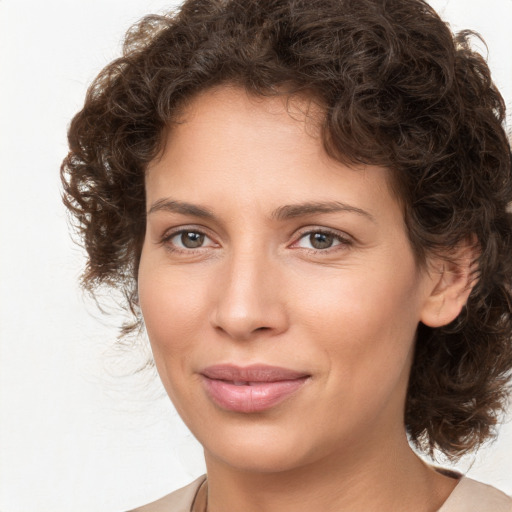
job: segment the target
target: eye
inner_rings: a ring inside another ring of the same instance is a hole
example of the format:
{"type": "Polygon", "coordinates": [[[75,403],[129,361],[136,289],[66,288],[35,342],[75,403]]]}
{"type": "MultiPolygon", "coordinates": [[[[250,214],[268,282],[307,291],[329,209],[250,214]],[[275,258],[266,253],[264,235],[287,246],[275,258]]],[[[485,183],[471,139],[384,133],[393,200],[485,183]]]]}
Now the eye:
{"type": "Polygon", "coordinates": [[[204,233],[200,231],[191,229],[180,229],[182,230],[172,232],[164,237],[163,242],[170,250],[184,251],[216,246],[216,244],[204,233]]]}
{"type": "Polygon", "coordinates": [[[342,245],[346,246],[352,244],[349,238],[333,232],[325,230],[317,230],[315,231],[311,231],[304,233],[294,245],[298,247],[318,251],[326,250],[338,246],[342,245]]]}

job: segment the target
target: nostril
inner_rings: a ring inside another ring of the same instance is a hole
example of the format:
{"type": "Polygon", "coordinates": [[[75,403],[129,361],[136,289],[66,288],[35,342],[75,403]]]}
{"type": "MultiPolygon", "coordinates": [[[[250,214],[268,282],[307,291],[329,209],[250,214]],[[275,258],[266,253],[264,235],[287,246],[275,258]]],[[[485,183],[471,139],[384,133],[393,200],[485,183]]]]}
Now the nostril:
{"type": "Polygon", "coordinates": [[[247,340],[254,336],[268,336],[274,333],[280,333],[287,329],[287,316],[282,303],[275,296],[263,298],[259,296],[255,298],[254,294],[247,294],[241,297],[235,293],[240,290],[232,288],[233,293],[222,297],[214,303],[209,316],[210,324],[220,336],[228,336],[237,340],[247,340]]]}

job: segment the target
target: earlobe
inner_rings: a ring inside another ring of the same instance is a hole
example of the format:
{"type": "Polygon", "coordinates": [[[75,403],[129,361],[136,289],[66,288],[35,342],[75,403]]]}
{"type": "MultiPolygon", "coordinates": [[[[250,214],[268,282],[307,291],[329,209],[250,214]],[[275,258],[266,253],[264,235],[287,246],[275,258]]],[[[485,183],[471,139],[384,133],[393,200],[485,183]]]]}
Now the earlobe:
{"type": "Polygon", "coordinates": [[[468,241],[458,246],[456,250],[450,253],[447,258],[436,258],[436,261],[430,263],[429,274],[431,278],[430,291],[424,303],[420,320],[426,325],[432,327],[440,327],[448,324],[457,318],[465,304],[477,280],[475,274],[476,262],[479,252],[475,243],[468,241]]]}

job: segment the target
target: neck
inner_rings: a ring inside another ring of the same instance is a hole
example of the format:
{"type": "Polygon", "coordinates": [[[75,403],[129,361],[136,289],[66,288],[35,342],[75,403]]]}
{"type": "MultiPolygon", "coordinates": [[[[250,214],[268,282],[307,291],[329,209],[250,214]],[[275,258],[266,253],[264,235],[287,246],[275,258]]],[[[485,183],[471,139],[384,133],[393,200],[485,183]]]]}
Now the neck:
{"type": "Polygon", "coordinates": [[[415,455],[410,448],[404,432],[395,439],[387,439],[385,445],[373,446],[371,442],[361,446],[353,445],[349,448],[291,470],[256,472],[233,468],[209,453],[205,453],[208,475],[208,512],[228,512],[240,510],[247,512],[304,512],[313,510],[354,512],[363,510],[370,512],[402,511],[431,512],[437,511],[456,485],[457,481],[436,472],[415,455]]]}

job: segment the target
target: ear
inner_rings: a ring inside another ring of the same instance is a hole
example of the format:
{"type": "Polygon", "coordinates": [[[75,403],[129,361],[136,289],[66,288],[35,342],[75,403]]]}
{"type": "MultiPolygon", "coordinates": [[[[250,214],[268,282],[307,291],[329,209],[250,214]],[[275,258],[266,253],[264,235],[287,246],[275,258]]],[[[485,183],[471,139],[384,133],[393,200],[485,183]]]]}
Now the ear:
{"type": "Polygon", "coordinates": [[[457,318],[465,304],[477,280],[475,275],[476,263],[480,251],[476,242],[475,236],[460,243],[454,250],[450,250],[445,257],[439,257],[429,260],[430,292],[423,305],[420,320],[426,325],[432,327],[440,327],[448,324],[457,318]]]}

